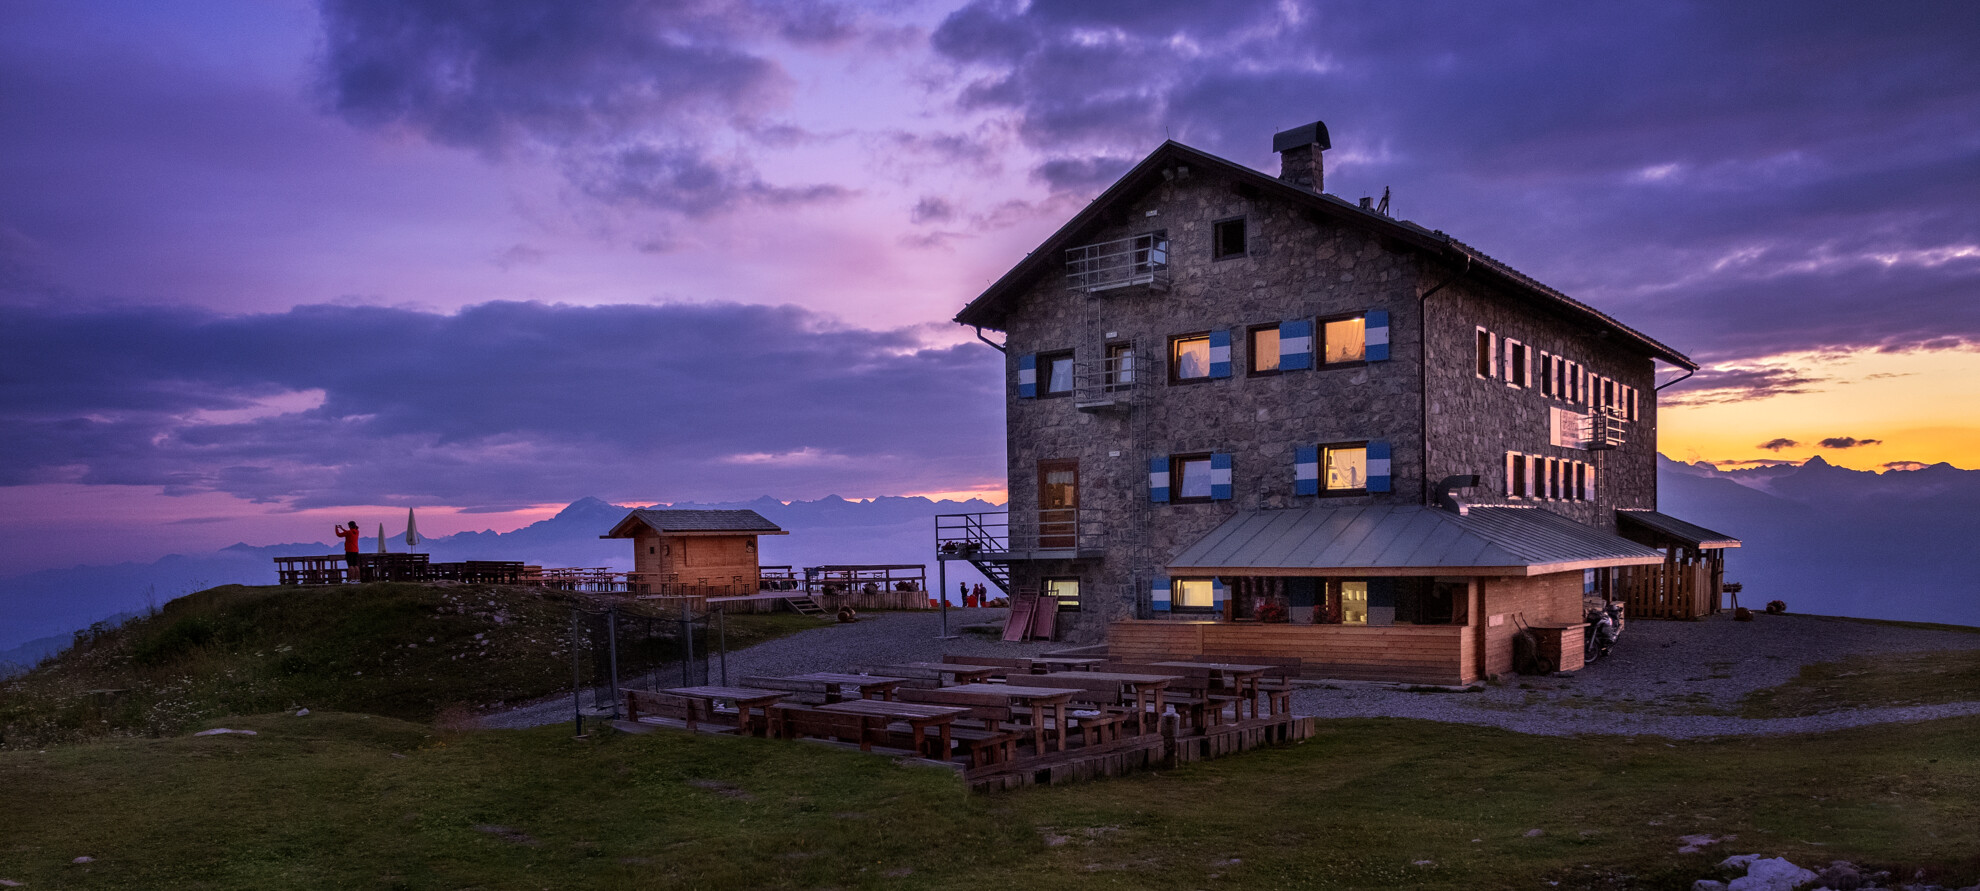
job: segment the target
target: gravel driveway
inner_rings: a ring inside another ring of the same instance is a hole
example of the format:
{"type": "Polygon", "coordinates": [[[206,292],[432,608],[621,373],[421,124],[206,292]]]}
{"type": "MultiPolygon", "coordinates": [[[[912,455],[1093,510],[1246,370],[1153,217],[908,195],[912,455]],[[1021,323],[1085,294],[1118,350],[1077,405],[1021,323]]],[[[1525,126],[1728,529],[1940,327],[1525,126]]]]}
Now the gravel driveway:
{"type": "MultiPolygon", "coordinates": [[[[1688,738],[1804,732],[1980,713],[1980,702],[1865,709],[1794,718],[1748,719],[1697,712],[1736,709],[1745,693],[1778,685],[1795,677],[1803,665],[1861,654],[1980,648],[1980,634],[1914,629],[1814,616],[1759,616],[1751,623],[1736,622],[1726,615],[1697,622],[1631,620],[1613,655],[1575,673],[1554,677],[1518,678],[1470,692],[1414,692],[1391,685],[1342,682],[1305,685],[1293,694],[1295,712],[1326,717],[1401,717],[1481,725],[1542,735],[1615,734],[1688,738]]],[[[910,661],[939,661],[944,654],[1031,655],[1064,647],[1052,642],[1013,644],[975,633],[939,641],[940,617],[932,611],[872,613],[853,624],[832,624],[728,654],[730,681],[751,675],[777,675],[910,661]]],[[[482,718],[484,727],[524,727],[570,720],[569,699],[556,699],[482,718]]],[[[965,624],[1002,624],[1006,609],[949,610],[951,633],[965,624]]]]}

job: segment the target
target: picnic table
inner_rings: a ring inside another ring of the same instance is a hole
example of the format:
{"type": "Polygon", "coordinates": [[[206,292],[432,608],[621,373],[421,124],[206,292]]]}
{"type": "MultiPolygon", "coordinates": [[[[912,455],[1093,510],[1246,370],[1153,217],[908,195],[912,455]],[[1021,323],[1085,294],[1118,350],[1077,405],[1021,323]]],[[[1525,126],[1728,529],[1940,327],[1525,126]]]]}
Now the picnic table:
{"type": "Polygon", "coordinates": [[[1000,666],[921,661],[913,661],[880,667],[880,671],[906,670],[906,673],[933,673],[939,682],[942,675],[949,675],[953,684],[963,684],[987,681],[992,676],[1011,670],[1000,666]]]}
{"type": "Polygon", "coordinates": [[[1239,663],[1176,661],[1153,662],[1154,665],[1182,670],[1195,674],[1200,671],[1230,676],[1231,686],[1241,698],[1250,701],[1252,718],[1257,719],[1259,711],[1259,682],[1263,675],[1276,666],[1239,663]]]}
{"type": "Polygon", "coordinates": [[[1066,657],[1041,656],[1032,658],[1034,665],[1042,666],[1052,671],[1069,671],[1086,670],[1106,662],[1106,658],[1098,657],[1066,657]]]}
{"type": "Polygon", "coordinates": [[[1159,675],[1091,670],[1089,671],[1057,672],[1026,678],[1027,682],[1043,686],[1098,691],[1111,689],[1118,695],[1124,687],[1135,699],[1137,733],[1147,733],[1147,721],[1152,717],[1159,719],[1165,709],[1165,691],[1170,684],[1182,678],[1178,675],[1159,675]]]}
{"type": "Polygon", "coordinates": [[[877,676],[832,672],[813,672],[804,674],[788,676],[784,680],[818,683],[825,685],[828,704],[843,699],[841,688],[851,687],[856,689],[861,700],[878,698],[888,702],[895,698],[895,690],[909,679],[898,677],[877,676]]]}
{"type": "MultiPolygon", "coordinates": [[[[761,709],[767,726],[769,722],[769,706],[789,695],[784,691],[766,690],[746,687],[706,686],[675,687],[664,691],[677,696],[709,702],[711,708],[718,700],[732,703],[738,711],[738,729],[744,734],[750,734],[750,714],[753,709],[761,709]]],[[[695,729],[695,720],[690,716],[687,721],[688,730],[695,729]]]]}
{"type": "Polygon", "coordinates": [[[884,700],[861,699],[844,701],[818,706],[817,711],[859,715],[876,715],[907,722],[912,729],[918,749],[925,752],[928,728],[936,728],[939,735],[939,749],[931,754],[939,760],[947,760],[952,743],[951,726],[957,717],[968,714],[969,708],[912,703],[884,700]]]}
{"type": "MultiPolygon", "coordinates": [[[[1006,684],[970,683],[943,689],[950,692],[986,694],[1001,697],[1012,706],[1030,708],[1035,751],[1042,754],[1046,751],[1047,730],[1056,735],[1058,751],[1066,749],[1067,707],[1075,691],[1065,688],[1006,684]]],[[[1026,676],[1027,682],[1034,676],[1026,676]]]]}

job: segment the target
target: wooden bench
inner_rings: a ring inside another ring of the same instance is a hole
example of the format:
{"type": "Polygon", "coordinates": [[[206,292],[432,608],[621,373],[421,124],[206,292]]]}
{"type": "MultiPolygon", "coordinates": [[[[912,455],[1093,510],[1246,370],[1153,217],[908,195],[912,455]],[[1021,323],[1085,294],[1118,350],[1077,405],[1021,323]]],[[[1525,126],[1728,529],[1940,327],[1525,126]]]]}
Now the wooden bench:
{"type": "Polygon", "coordinates": [[[1274,666],[1259,681],[1258,688],[1260,695],[1268,697],[1270,714],[1290,714],[1290,696],[1293,688],[1292,681],[1302,676],[1303,664],[1301,657],[1291,656],[1240,655],[1197,655],[1189,657],[1190,661],[1264,665],[1274,666]]]}
{"type": "Polygon", "coordinates": [[[896,691],[903,702],[960,707],[970,709],[966,717],[982,722],[981,729],[958,726],[951,726],[952,741],[960,747],[967,748],[972,766],[1016,759],[1017,745],[1021,735],[1016,726],[1015,715],[1007,700],[992,695],[903,687],[896,691]]]}
{"type": "Polygon", "coordinates": [[[798,705],[787,705],[780,703],[770,706],[770,723],[773,736],[789,739],[813,738],[835,740],[856,744],[861,751],[873,751],[875,743],[891,743],[886,719],[880,716],[849,714],[821,711],[798,705]]]}
{"type": "Polygon", "coordinates": [[[742,678],[742,683],[746,686],[761,689],[787,691],[795,695],[790,698],[798,704],[815,705],[836,701],[838,697],[832,694],[836,691],[828,691],[826,683],[765,676],[750,676],[742,678]]]}
{"type": "Polygon", "coordinates": [[[1007,673],[992,676],[1006,677],[1010,674],[1024,675],[1034,673],[1033,661],[1028,658],[983,656],[944,655],[942,662],[946,664],[957,664],[987,666],[994,666],[1007,669],[1007,673]]]}
{"type": "Polygon", "coordinates": [[[704,701],[664,693],[638,690],[626,690],[627,720],[638,723],[655,724],[711,733],[736,733],[738,728],[729,723],[726,717],[719,715],[704,701]],[[702,727],[703,722],[712,726],[702,727]]]}
{"type": "Polygon", "coordinates": [[[1108,662],[1096,670],[1138,674],[1156,674],[1177,676],[1178,680],[1169,684],[1165,697],[1167,704],[1175,706],[1189,726],[1201,728],[1223,724],[1224,708],[1230,708],[1233,721],[1241,717],[1240,696],[1215,688],[1209,671],[1196,672],[1174,667],[1140,663],[1126,663],[1108,662]]]}

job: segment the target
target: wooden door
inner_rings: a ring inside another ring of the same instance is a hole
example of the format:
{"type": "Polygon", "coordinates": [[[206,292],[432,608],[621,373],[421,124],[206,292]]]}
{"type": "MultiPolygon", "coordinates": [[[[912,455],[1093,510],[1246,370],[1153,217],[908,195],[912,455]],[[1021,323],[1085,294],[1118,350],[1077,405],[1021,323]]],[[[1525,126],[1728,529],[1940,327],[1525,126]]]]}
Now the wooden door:
{"type": "Polygon", "coordinates": [[[1039,549],[1074,549],[1077,543],[1078,479],[1077,460],[1056,459],[1039,462],[1039,549]]]}

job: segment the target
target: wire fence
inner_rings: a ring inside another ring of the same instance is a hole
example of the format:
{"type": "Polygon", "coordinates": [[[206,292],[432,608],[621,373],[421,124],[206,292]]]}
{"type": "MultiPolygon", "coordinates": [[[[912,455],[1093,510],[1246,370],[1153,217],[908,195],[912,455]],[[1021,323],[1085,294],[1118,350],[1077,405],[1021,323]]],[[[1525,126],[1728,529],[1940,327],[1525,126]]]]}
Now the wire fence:
{"type": "Polygon", "coordinates": [[[717,608],[696,614],[684,603],[677,615],[616,606],[601,608],[579,605],[571,607],[570,636],[573,716],[581,736],[587,712],[594,717],[620,718],[625,689],[661,690],[669,687],[728,684],[725,612],[717,608]],[[588,711],[584,701],[588,693],[590,700],[588,711]]]}

